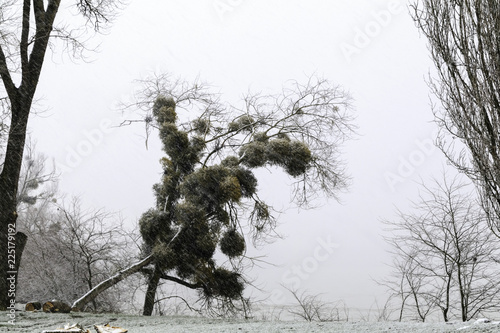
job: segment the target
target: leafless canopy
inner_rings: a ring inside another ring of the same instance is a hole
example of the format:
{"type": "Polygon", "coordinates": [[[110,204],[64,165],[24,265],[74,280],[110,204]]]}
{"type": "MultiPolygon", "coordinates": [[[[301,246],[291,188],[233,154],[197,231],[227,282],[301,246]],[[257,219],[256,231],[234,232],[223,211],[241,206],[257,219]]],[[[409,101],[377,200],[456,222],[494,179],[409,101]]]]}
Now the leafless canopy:
{"type": "Polygon", "coordinates": [[[25,0],[21,1],[11,0],[4,0],[0,5],[0,73],[3,83],[0,93],[0,158],[2,162],[11,119],[11,104],[16,97],[15,91],[16,86],[28,85],[28,91],[36,89],[37,79],[29,77],[38,72],[33,67],[41,67],[47,46],[54,51],[58,45],[61,49],[73,57],[80,58],[85,56],[83,52],[93,47],[87,44],[90,36],[87,31],[90,26],[95,32],[103,32],[108,28],[117,15],[119,9],[125,6],[125,0],[76,0],[69,4],[64,3],[67,13],[61,13],[61,0],[25,0]],[[78,19],[83,18],[84,22],[78,19]]]}
{"type": "Polygon", "coordinates": [[[391,233],[387,238],[394,251],[394,260],[392,264],[394,275],[391,283],[386,284],[401,301],[400,319],[412,309],[418,318],[424,322],[428,314],[438,310],[446,321],[456,316],[464,321],[500,308],[499,297],[498,271],[499,241],[489,230],[485,214],[468,190],[466,185],[456,178],[435,183],[431,186],[423,185],[424,190],[418,202],[413,205],[413,211],[407,213],[399,212],[399,217],[393,221],[386,221],[391,233]]]}
{"type": "MultiPolygon", "coordinates": [[[[77,297],[130,264],[134,255],[129,237],[119,216],[100,210],[85,210],[79,198],[73,198],[68,202],[59,204],[51,200],[41,200],[36,204],[28,207],[20,213],[19,228],[28,234],[28,242],[21,267],[19,278],[19,300],[29,301],[33,299],[57,299],[70,303],[77,297]]],[[[131,295],[121,285],[96,299],[86,308],[95,311],[117,311],[130,302],[126,297],[131,295]]],[[[66,200],[59,198],[62,203],[66,200]]]]}
{"type": "Polygon", "coordinates": [[[500,225],[500,60],[500,3],[495,0],[470,0],[458,1],[422,0],[413,4],[413,17],[421,32],[427,37],[432,58],[437,70],[437,77],[431,80],[431,88],[440,101],[443,108],[435,111],[436,119],[442,130],[438,140],[439,145],[450,161],[457,169],[467,174],[476,185],[482,195],[482,202],[490,218],[491,228],[499,237],[500,225]]]}

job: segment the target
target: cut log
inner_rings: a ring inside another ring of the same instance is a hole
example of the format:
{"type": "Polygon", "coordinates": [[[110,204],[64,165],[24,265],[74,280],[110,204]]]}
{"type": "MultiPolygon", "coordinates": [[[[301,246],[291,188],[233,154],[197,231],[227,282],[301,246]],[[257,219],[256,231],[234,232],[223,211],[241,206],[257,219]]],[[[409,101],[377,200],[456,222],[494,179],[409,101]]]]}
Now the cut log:
{"type": "Polygon", "coordinates": [[[25,311],[34,311],[41,310],[42,306],[43,305],[39,302],[28,302],[25,307],[25,311]]]}
{"type": "Polygon", "coordinates": [[[43,304],[43,308],[42,306],[44,312],[53,313],[68,313],[71,311],[71,307],[67,304],[61,301],[52,300],[54,301],[49,301],[43,304]]]}

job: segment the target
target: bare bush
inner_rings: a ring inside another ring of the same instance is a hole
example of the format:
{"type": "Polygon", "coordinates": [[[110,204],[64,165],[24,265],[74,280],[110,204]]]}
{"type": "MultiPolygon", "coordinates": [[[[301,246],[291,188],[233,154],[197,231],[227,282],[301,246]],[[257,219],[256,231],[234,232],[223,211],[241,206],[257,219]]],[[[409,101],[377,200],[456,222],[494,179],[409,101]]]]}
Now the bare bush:
{"type": "Polygon", "coordinates": [[[298,291],[298,290],[285,287],[293,296],[299,306],[299,310],[289,310],[290,313],[310,322],[315,321],[349,321],[349,311],[345,303],[342,301],[335,303],[327,302],[321,299],[321,294],[311,294],[306,291],[298,291]]]}

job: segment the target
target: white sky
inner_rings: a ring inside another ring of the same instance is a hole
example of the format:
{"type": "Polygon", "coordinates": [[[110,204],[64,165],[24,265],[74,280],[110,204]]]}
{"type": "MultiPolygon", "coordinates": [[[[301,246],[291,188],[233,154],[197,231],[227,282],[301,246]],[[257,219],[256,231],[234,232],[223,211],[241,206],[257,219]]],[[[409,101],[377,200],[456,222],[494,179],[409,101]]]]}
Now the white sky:
{"type": "MultiPolygon", "coordinates": [[[[424,39],[420,37],[409,15],[406,1],[343,0],[321,1],[207,0],[203,1],[141,0],[132,2],[119,17],[108,34],[101,37],[100,53],[88,53],[93,62],[75,61],[56,55],[45,63],[38,92],[41,106],[49,110],[29,122],[39,150],[54,159],[63,172],[59,186],[65,193],[81,195],[90,206],[121,212],[131,226],[138,216],[154,204],[151,186],[159,180],[161,170],[158,160],[162,155],[159,145],[154,142],[145,150],[143,127],[109,128],[120,123],[122,116],[115,106],[120,101],[129,100],[137,86],[133,81],[161,71],[190,80],[198,76],[211,83],[232,102],[250,89],[255,91],[278,92],[287,79],[303,79],[314,72],[350,90],[354,100],[360,136],[345,145],[344,156],[354,183],[347,194],[341,195],[342,203],[330,201],[314,211],[289,210],[282,216],[279,231],[287,237],[266,247],[260,252],[268,255],[266,260],[277,265],[254,269],[250,275],[258,277],[257,284],[274,295],[273,301],[287,302],[289,298],[280,296],[281,284],[297,283],[301,289],[325,293],[324,298],[331,300],[343,299],[349,307],[368,307],[385,302],[385,293],[371,278],[382,278],[389,271],[384,263],[390,261],[383,238],[381,219],[394,217],[394,206],[405,208],[417,192],[417,180],[439,175],[444,160],[440,153],[426,145],[434,136],[428,89],[425,79],[432,67],[424,39]],[[321,240],[337,244],[330,253],[321,249],[321,240]],[[302,267],[303,273],[293,267],[302,267]]],[[[290,188],[283,187],[287,180],[264,172],[260,190],[285,208],[290,188]]]]}

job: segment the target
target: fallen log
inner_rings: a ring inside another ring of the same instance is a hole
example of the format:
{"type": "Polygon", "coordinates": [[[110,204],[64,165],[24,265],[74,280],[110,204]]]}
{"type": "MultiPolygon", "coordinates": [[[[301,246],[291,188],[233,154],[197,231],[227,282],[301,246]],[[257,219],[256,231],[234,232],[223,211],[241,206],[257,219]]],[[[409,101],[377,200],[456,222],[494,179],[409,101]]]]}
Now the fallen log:
{"type": "MultiPolygon", "coordinates": [[[[154,258],[152,254],[151,254],[140,261],[135,263],[128,267],[120,271],[116,274],[109,278],[103,281],[94,287],[81,297],[72,304],[73,311],[81,310],[84,306],[84,305],[93,300],[101,293],[106,290],[115,285],[127,277],[140,271],[152,262],[153,262],[154,258]]],[[[168,246],[176,239],[182,230],[180,227],[176,234],[169,242],[168,246]]]]}
{"type": "Polygon", "coordinates": [[[39,302],[30,302],[25,305],[25,311],[36,311],[41,310],[42,306],[43,305],[39,302]]]}
{"type": "Polygon", "coordinates": [[[71,312],[71,307],[67,304],[61,301],[53,300],[54,301],[49,301],[43,304],[42,308],[43,312],[52,313],[67,313],[71,312]]]}
{"type": "Polygon", "coordinates": [[[96,286],[72,304],[73,311],[82,310],[83,306],[94,299],[102,292],[115,285],[119,282],[131,275],[136,273],[153,261],[153,256],[149,254],[149,256],[138,262],[119,272],[113,276],[103,281],[96,286]]]}

